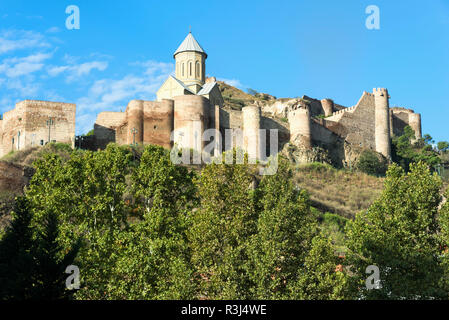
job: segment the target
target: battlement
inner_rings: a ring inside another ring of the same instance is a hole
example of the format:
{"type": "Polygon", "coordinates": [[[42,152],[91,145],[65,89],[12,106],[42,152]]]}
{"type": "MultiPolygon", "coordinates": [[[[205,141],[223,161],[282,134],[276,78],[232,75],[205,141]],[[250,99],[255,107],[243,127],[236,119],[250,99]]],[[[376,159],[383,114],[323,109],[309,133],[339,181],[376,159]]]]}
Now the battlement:
{"type": "Polygon", "coordinates": [[[387,96],[389,99],[390,97],[388,93],[388,90],[385,88],[374,88],[373,90],[373,94],[376,96],[387,96]]]}
{"type": "Polygon", "coordinates": [[[400,112],[411,113],[415,113],[413,109],[411,109],[403,107],[392,107],[391,109],[393,112],[394,113],[400,112]]]}

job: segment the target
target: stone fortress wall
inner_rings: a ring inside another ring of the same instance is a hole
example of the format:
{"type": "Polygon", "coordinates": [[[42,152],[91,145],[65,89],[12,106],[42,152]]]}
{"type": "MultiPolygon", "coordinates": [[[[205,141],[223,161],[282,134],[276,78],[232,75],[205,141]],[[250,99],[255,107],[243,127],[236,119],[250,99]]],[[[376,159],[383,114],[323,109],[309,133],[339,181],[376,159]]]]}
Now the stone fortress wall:
{"type": "Polygon", "coordinates": [[[0,120],[0,157],[12,151],[21,150],[29,147],[43,145],[52,141],[67,143],[74,146],[75,136],[75,121],[76,105],[68,103],[54,102],[31,100],[26,100],[16,104],[15,108],[3,114],[3,120],[0,120]],[[50,118],[53,121],[49,129],[47,122],[50,118]]]}
{"type": "MultiPolygon", "coordinates": [[[[279,99],[271,103],[254,102],[254,105],[246,105],[240,111],[226,108],[219,86],[214,77],[205,79],[207,55],[190,32],[174,54],[176,68],[175,75],[169,76],[157,93],[157,101],[131,100],[124,112],[103,112],[99,114],[94,126],[94,136],[89,138],[89,144],[93,150],[105,148],[108,143],[128,144],[154,144],[169,149],[175,146],[201,151],[211,142],[202,140],[203,133],[208,129],[216,129],[223,139],[214,141],[213,154],[217,155],[232,147],[242,147],[251,158],[263,159],[271,153],[269,130],[276,129],[278,134],[278,145],[274,153],[294,149],[303,154],[302,161],[316,161],[316,152],[326,151],[329,159],[336,165],[351,166],[363,150],[370,149],[382,154],[388,160],[391,156],[391,137],[402,133],[406,125],[410,125],[416,133],[416,139],[421,138],[421,116],[408,109],[396,107],[390,109],[388,89],[375,88],[372,93],[364,92],[356,105],[349,107],[342,106],[328,98],[319,100],[307,96],[291,99],[279,99]],[[227,136],[227,129],[234,129],[235,136],[227,136]],[[265,136],[261,136],[259,129],[266,129],[265,136]],[[265,151],[260,142],[265,137],[265,151]]],[[[0,123],[0,155],[30,146],[42,145],[50,141],[66,142],[74,145],[75,131],[75,104],[26,100],[17,104],[15,109],[5,113],[0,123]],[[49,140],[46,120],[53,119],[49,140]]]]}

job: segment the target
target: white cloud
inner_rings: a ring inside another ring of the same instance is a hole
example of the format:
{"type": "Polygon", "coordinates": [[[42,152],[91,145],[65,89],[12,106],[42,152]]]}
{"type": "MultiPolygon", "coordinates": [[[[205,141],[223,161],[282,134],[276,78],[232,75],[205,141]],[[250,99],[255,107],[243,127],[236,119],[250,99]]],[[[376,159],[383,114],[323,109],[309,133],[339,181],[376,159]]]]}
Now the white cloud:
{"type": "Polygon", "coordinates": [[[218,81],[222,81],[231,86],[232,86],[236,87],[240,89],[244,88],[243,84],[237,79],[231,79],[219,78],[218,81]]]}
{"type": "Polygon", "coordinates": [[[86,132],[92,128],[98,113],[104,111],[114,111],[125,110],[128,102],[133,99],[154,100],[157,91],[169,75],[173,73],[174,65],[170,63],[166,63],[151,61],[133,63],[130,65],[139,67],[139,72],[126,75],[118,79],[102,79],[95,81],[90,88],[87,96],[80,98],[77,102],[77,133],[81,133],[86,132]]]}
{"type": "Polygon", "coordinates": [[[44,61],[52,57],[52,53],[38,53],[26,57],[16,58],[4,59],[0,65],[0,74],[3,73],[8,77],[13,78],[22,76],[30,74],[40,70],[44,67],[44,61]]]}
{"type": "Polygon", "coordinates": [[[46,30],[46,33],[57,33],[61,31],[62,30],[58,27],[54,26],[55,27],[52,27],[46,30]]]}
{"type": "Polygon", "coordinates": [[[49,44],[40,33],[32,31],[14,30],[5,30],[0,33],[0,54],[6,53],[12,51],[24,49],[37,48],[49,47],[49,44]]]}
{"type": "Polygon", "coordinates": [[[108,67],[108,62],[104,61],[93,61],[75,65],[55,66],[48,68],[48,74],[53,77],[57,76],[63,73],[68,73],[66,78],[67,82],[72,82],[79,79],[83,76],[88,75],[92,70],[96,70],[103,71],[108,67]]]}

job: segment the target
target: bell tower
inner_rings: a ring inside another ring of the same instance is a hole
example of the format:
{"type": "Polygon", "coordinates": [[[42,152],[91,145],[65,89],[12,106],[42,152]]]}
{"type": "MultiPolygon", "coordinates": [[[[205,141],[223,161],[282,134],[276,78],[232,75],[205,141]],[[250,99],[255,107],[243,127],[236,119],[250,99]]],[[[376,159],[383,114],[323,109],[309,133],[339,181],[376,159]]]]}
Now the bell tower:
{"type": "Polygon", "coordinates": [[[205,82],[205,61],[208,56],[193,36],[191,32],[189,33],[173,55],[176,63],[175,72],[175,77],[180,80],[192,91],[197,94],[205,82]]]}

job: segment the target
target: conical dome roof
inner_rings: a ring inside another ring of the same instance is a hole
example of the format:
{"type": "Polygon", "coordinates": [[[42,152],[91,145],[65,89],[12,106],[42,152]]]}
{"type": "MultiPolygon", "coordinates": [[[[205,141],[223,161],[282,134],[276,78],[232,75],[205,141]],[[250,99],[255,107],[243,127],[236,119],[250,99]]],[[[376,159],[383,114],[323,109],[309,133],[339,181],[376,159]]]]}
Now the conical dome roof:
{"type": "Polygon", "coordinates": [[[189,32],[189,33],[181,44],[176,51],[175,50],[174,56],[179,53],[187,51],[192,51],[202,53],[207,57],[206,53],[199,44],[193,36],[191,32],[189,32]]]}

